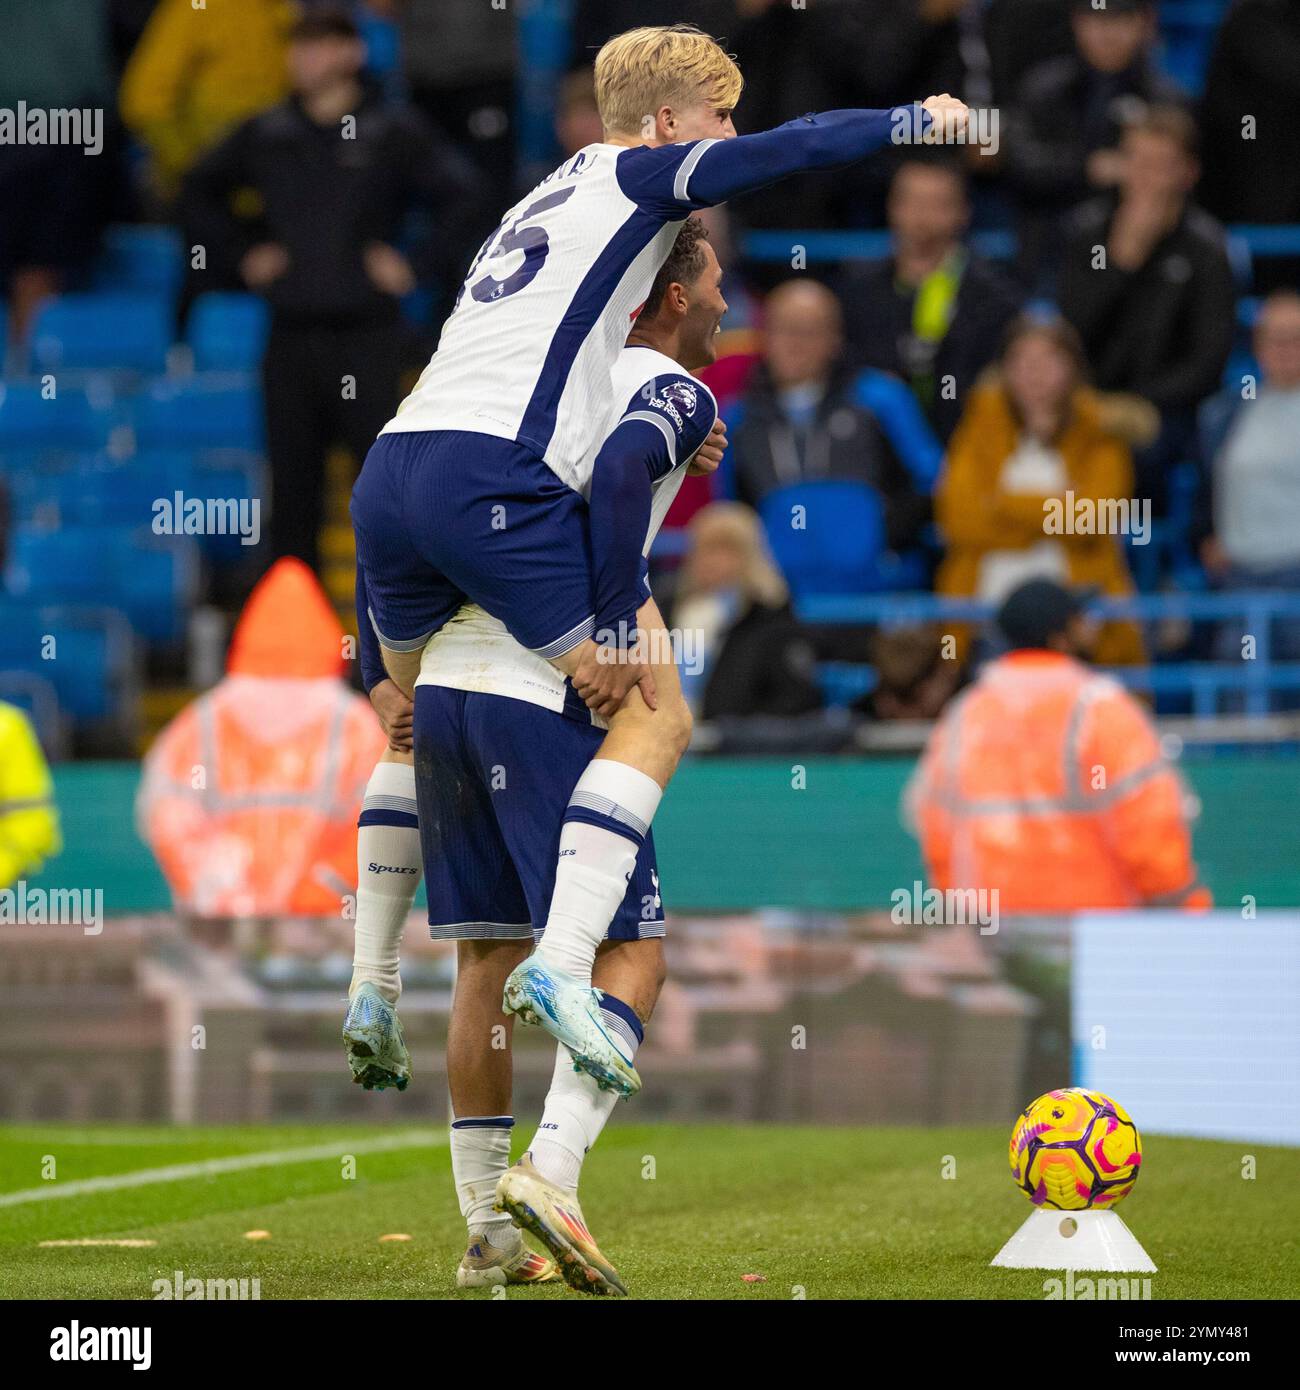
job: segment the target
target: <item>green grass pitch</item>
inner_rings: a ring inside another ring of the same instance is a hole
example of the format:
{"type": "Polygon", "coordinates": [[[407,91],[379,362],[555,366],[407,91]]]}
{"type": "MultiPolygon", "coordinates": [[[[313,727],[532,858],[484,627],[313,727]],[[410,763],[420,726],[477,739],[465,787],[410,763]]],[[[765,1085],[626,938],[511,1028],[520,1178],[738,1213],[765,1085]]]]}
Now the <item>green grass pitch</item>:
{"type": "MultiPolygon", "coordinates": [[[[0,1298],[151,1298],[155,1279],[260,1279],[261,1298],[488,1298],[491,1290],[457,1291],[453,1274],[464,1243],[443,1131],[353,1126],[198,1129],[34,1126],[0,1129],[0,1298]],[[152,1247],[42,1247],[41,1241],[94,1239],[151,1239],[152,1247]],[[181,1177],[122,1185],[125,1174],[179,1168],[181,1177]],[[255,1156],[235,1171],[196,1171],[193,1164],[255,1156]],[[60,1187],[95,1179],[103,1185],[60,1197],[60,1187]],[[355,1177],[346,1177],[343,1156],[354,1151],[355,1177]],[[388,1233],[407,1233],[409,1242],[380,1242],[388,1233]],[[283,1161],[301,1149],[326,1155],[283,1161]],[[249,1230],[269,1231],[269,1239],[249,1241],[249,1230]]],[[[1010,1179],[1003,1130],[636,1126],[615,1121],[587,1162],[582,1195],[588,1221],[635,1297],[669,1299],[1043,1298],[1045,1272],[992,1270],[987,1263],[1031,1210],[1010,1179]]],[[[1300,1150],[1159,1137],[1146,1140],[1142,1178],[1121,1213],[1160,1269],[1152,1278],[1153,1298],[1300,1298],[1300,1150]],[[1256,1176],[1242,1177],[1245,1155],[1253,1155],[1256,1176]]],[[[511,1299],[583,1298],[562,1285],[506,1291],[511,1299]]]]}

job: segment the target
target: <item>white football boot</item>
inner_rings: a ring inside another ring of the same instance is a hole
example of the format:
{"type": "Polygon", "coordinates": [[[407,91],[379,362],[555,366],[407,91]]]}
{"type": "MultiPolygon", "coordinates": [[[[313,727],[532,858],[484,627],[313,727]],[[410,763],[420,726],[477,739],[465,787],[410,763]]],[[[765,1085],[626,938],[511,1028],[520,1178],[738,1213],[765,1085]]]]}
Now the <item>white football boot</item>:
{"type": "Polygon", "coordinates": [[[517,1015],[524,1023],[539,1025],[572,1053],[575,1067],[590,1074],[603,1089],[613,1089],[624,1098],[637,1094],[643,1085],[621,1038],[604,1024],[599,1007],[601,992],[548,965],[534,950],[507,978],[503,996],[503,1012],[517,1015]]]}

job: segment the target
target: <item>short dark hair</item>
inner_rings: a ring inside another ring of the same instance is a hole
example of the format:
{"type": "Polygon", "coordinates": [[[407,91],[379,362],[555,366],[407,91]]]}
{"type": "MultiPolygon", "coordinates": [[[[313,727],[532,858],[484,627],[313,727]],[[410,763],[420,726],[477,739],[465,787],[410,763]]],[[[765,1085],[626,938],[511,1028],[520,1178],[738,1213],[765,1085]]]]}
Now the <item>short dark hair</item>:
{"type": "Polygon", "coordinates": [[[324,6],[308,11],[294,23],[290,31],[290,42],[309,42],[326,38],[357,39],[361,37],[360,30],[348,11],[340,6],[324,6]]]}
{"type": "Polygon", "coordinates": [[[655,278],[639,317],[652,317],[661,308],[669,286],[674,283],[689,285],[694,283],[703,272],[706,264],[702,245],[708,240],[708,232],[702,221],[695,217],[690,217],[682,225],[671,252],[655,278]]]}

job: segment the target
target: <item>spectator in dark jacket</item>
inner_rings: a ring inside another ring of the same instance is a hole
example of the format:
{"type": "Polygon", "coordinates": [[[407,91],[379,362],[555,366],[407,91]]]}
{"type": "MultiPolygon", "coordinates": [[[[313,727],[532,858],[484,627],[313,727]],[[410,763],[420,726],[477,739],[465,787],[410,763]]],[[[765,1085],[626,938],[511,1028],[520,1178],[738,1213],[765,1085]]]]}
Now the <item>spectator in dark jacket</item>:
{"type": "Polygon", "coordinates": [[[1120,139],[1124,126],[1151,105],[1177,102],[1180,92],[1155,69],[1152,52],[1156,36],[1156,8],[1152,0],[1110,0],[1100,9],[1089,0],[1073,0],[1071,20],[1075,52],[1037,64],[1025,74],[1012,100],[1002,144],[1008,181],[1019,203],[1020,268],[1026,282],[1038,290],[1049,286],[1055,272],[1061,222],[1072,207],[1092,193],[1115,186],[1121,175],[1120,139]]]}
{"type": "Polygon", "coordinates": [[[705,719],[741,716],[796,716],[819,708],[822,702],[815,680],[814,647],[793,616],[787,586],[768,553],[756,515],[740,503],[714,502],[697,513],[690,523],[690,543],[672,608],[672,627],[682,634],[682,688],[696,715],[705,719]]]}
{"type": "MultiPolygon", "coordinates": [[[[1300,103],[1300,0],[1239,0],[1228,13],[1216,37],[1201,113],[1204,167],[1199,196],[1208,209],[1223,220],[1250,223],[1300,222],[1300,125],[1295,116],[1300,103]]],[[[1264,261],[1255,268],[1256,286],[1273,287],[1297,283],[1300,259],[1264,261]]]]}
{"type": "Polygon", "coordinates": [[[1189,200],[1198,175],[1194,125],[1181,107],[1155,108],[1125,131],[1118,194],[1083,207],[1065,252],[1060,289],[1060,308],[1081,334],[1096,387],[1104,391],[1132,391],[1154,404],[1162,416],[1159,437],[1134,458],[1138,493],[1163,507],[1167,470],[1193,454],[1196,407],[1217,388],[1230,350],[1234,330],[1236,293],[1221,226],[1189,200]]]}
{"type": "Polygon", "coordinates": [[[263,365],[268,454],[273,485],[272,540],[276,556],[295,555],[315,567],[326,452],[336,441],[346,444],[358,467],[377,433],[397,409],[405,339],[398,301],[417,284],[417,268],[396,245],[409,212],[419,204],[436,207],[441,224],[438,246],[417,260],[424,280],[436,277],[444,250],[464,244],[457,221],[464,191],[476,185],[472,169],[411,108],[383,103],[361,80],[365,46],[345,12],[314,11],[298,23],[289,49],[293,96],[240,126],[191,170],[185,195],[191,232],[219,276],[221,263],[234,266],[243,285],[265,296],[272,308],[271,333],[263,365]],[[252,189],[262,206],[257,220],[241,220],[232,207],[236,194],[252,189]]]}
{"type": "Polygon", "coordinates": [[[862,373],[844,363],[842,317],[838,301],[826,285],[801,279],[779,286],[767,299],[764,358],[746,392],[729,416],[730,449],[724,467],[731,494],[758,509],[769,494],[793,484],[826,480],[863,482],[881,495],[890,545],[898,547],[912,543],[927,512],[926,497],[939,471],[940,449],[905,386],[877,372],[862,373]]]}
{"type": "Polygon", "coordinates": [[[866,365],[895,374],[908,383],[942,443],[946,443],[960,417],[964,397],[981,371],[996,358],[1006,327],[1019,309],[1020,291],[988,262],[966,250],[961,241],[971,217],[964,176],[956,163],[913,159],[903,163],[893,177],[888,200],[888,220],[893,239],[893,255],[887,260],[853,269],[843,277],[841,293],[850,344],[866,365]]]}

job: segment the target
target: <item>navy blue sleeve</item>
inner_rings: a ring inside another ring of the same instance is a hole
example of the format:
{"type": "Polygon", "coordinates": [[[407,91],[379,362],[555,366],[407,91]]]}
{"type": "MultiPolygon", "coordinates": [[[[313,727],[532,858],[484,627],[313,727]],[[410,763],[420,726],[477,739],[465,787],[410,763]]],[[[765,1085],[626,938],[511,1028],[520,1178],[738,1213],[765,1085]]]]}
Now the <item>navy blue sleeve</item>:
{"type": "Polygon", "coordinates": [[[388,677],[383,661],[379,642],[369,615],[364,576],[359,563],[356,574],[355,591],[359,641],[359,654],[363,686],[367,693],[388,677]]]}
{"type": "Polygon", "coordinates": [[[622,420],[643,419],[655,425],[664,436],[666,448],[652,477],[656,480],[678,465],[686,463],[706,440],[717,417],[716,403],[710,391],[699,381],[683,372],[662,374],[647,382],[627,405],[622,420]]]}
{"type": "Polygon", "coordinates": [[[917,105],[876,110],[849,109],[809,114],[768,131],[727,140],[705,140],[670,146],[633,148],[620,154],[616,171],[622,191],[642,208],[670,220],[754,190],[797,172],[837,168],[861,159],[888,144],[916,143],[932,119],[917,105]]]}
{"type": "Polygon", "coordinates": [[[590,492],[590,525],[596,593],[595,616],[596,641],[622,647],[635,640],[635,612],[645,600],[643,553],[649,525],[654,482],[686,463],[706,440],[718,413],[713,396],[701,383],[684,373],[659,375],[646,383],[630,400],[620,421],[605,441],[594,463],[590,492]]]}
{"type": "Polygon", "coordinates": [[[589,517],[595,587],[595,640],[603,645],[625,648],[636,640],[636,613],[642,602],[641,555],[651,511],[652,481],[667,455],[666,440],[659,426],[643,418],[625,419],[609,434],[595,460],[590,490],[589,517]]]}

